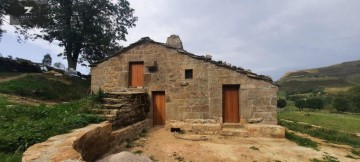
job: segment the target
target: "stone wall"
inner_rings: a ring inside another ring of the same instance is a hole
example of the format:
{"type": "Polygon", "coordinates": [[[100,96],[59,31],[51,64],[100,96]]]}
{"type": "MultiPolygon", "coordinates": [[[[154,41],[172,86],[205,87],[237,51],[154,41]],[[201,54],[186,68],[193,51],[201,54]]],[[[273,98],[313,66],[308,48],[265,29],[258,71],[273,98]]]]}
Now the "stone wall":
{"type": "MultiPolygon", "coordinates": [[[[34,145],[30,147],[24,152],[22,160],[23,162],[54,161],[68,161],[68,160],[92,162],[98,159],[107,153],[115,147],[115,146],[120,145],[127,139],[132,139],[137,137],[142,130],[150,128],[151,124],[151,120],[145,120],[132,125],[118,130],[112,131],[111,123],[105,122],[98,124],[92,124],[88,126],[83,128],[77,129],[70,133],[59,135],[49,138],[47,141],[40,143],[34,145]]],[[[118,146],[118,150],[122,148],[118,146]]]]}
{"type": "Polygon", "coordinates": [[[118,92],[116,93],[108,93],[106,94],[106,98],[103,98],[103,99],[105,110],[107,109],[113,113],[110,119],[110,123],[111,121],[113,125],[113,127],[120,128],[145,120],[149,111],[150,107],[148,96],[148,94],[144,92],[118,92]]]}
{"type": "MultiPolygon", "coordinates": [[[[249,74],[242,73],[216,65],[211,62],[196,58],[160,44],[146,42],[125,50],[120,54],[113,57],[99,64],[92,68],[92,81],[91,88],[93,92],[101,89],[107,92],[116,92],[128,87],[129,62],[143,61],[145,66],[144,79],[145,83],[144,87],[151,98],[152,91],[165,91],[166,99],[166,120],[207,119],[213,119],[222,123],[222,86],[228,84],[236,84],[240,85],[239,101],[240,103],[240,123],[246,123],[253,118],[262,118],[261,123],[266,124],[277,124],[276,114],[277,90],[279,88],[266,80],[256,79],[249,74]],[[186,69],[193,69],[193,79],[185,79],[184,74],[186,69]],[[157,71],[149,70],[149,67],[154,66],[156,61],[157,67],[157,71]]],[[[148,118],[152,118],[152,106],[148,118]]]]}

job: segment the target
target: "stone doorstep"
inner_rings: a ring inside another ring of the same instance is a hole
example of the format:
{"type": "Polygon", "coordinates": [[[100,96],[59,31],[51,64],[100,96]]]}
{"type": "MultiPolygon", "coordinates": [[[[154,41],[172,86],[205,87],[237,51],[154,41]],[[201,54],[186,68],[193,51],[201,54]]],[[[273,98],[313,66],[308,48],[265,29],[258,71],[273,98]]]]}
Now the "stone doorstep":
{"type": "Polygon", "coordinates": [[[222,123],[221,126],[223,128],[244,128],[244,124],[236,123],[222,123]]]}
{"type": "Polygon", "coordinates": [[[249,137],[249,135],[248,131],[242,128],[243,129],[235,128],[224,128],[220,131],[220,135],[225,136],[234,136],[245,137],[249,137]]]}

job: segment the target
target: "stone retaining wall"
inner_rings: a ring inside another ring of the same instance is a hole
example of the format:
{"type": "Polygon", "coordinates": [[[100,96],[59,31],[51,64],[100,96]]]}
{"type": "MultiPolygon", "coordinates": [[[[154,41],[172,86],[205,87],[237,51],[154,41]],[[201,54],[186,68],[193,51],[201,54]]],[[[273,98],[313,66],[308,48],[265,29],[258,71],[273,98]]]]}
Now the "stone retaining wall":
{"type": "Polygon", "coordinates": [[[24,152],[22,160],[23,162],[54,161],[66,161],[70,160],[83,161],[94,161],[98,159],[102,156],[110,151],[114,146],[119,145],[127,139],[135,138],[142,130],[150,128],[151,124],[151,120],[147,119],[145,120],[119,130],[112,131],[112,124],[108,122],[105,122],[97,124],[92,124],[86,127],[74,130],[70,133],[55,136],[48,139],[47,141],[33,145],[24,152]]]}
{"type": "Polygon", "coordinates": [[[104,105],[105,109],[115,112],[112,114],[114,115],[110,120],[115,128],[122,128],[146,119],[147,116],[150,109],[150,105],[148,97],[148,94],[145,92],[137,92],[125,91],[127,92],[108,93],[106,94],[106,98],[103,98],[104,105]]]}

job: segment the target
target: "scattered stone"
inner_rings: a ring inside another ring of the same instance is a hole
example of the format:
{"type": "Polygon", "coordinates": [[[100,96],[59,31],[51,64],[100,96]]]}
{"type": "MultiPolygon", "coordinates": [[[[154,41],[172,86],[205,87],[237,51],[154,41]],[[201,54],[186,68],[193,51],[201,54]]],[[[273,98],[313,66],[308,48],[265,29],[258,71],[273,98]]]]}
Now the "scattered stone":
{"type": "Polygon", "coordinates": [[[180,86],[188,86],[189,84],[189,82],[182,82],[181,81],[180,86]]]}
{"type": "Polygon", "coordinates": [[[130,152],[125,151],[115,154],[111,155],[103,159],[96,161],[99,162],[152,162],[152,161],[149,157],[142,155],[135,154],[130,152]]]}
{"type": "Polygon", "coordinates": [[[251,118],[246,120],[250,123],[259,123],[263,121],[263,118],[251,118]]]}
{"type": "Polygon", "coordinates": [[[59,73],[55,73],[54,76],[57,77],[63,77],[63,74],[59,73]]]}

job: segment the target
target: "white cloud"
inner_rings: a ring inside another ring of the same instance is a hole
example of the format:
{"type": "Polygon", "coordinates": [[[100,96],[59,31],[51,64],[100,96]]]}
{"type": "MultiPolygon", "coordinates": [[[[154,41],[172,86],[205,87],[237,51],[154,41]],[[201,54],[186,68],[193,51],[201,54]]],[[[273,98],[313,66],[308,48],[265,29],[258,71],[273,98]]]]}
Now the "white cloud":
{"type": "MultiPolygon", "coordinates": [[[[122,42],[125,46],[136,41],[143,37],[148,36],[156,41],[165,42],[167,37],[172,34],[177,34],[181,37],[185,50],[199,55],[212,54],[214,59],[226,61],[238,66],[249,68],[255,72],[270,75],[277,79],[288,70],[292,70],[323,66],[351,60],[360,59],[360,48],[359,44],[360,38],[360,23],[358,19],[360,15],[360,1],[356,0],[306,0],[280,0],[276,1],[270,0],[259,1],[237,0],[220,1],[216,0],[183,0],[179,1],[159,0],[128,0],[135,11],[135,15],[139,17],[136,28],[129,29],[128,42],[122,42]]],[[[56,53],[62,50],[45,42],[35,41],[33,45],[56,53]]]]}

